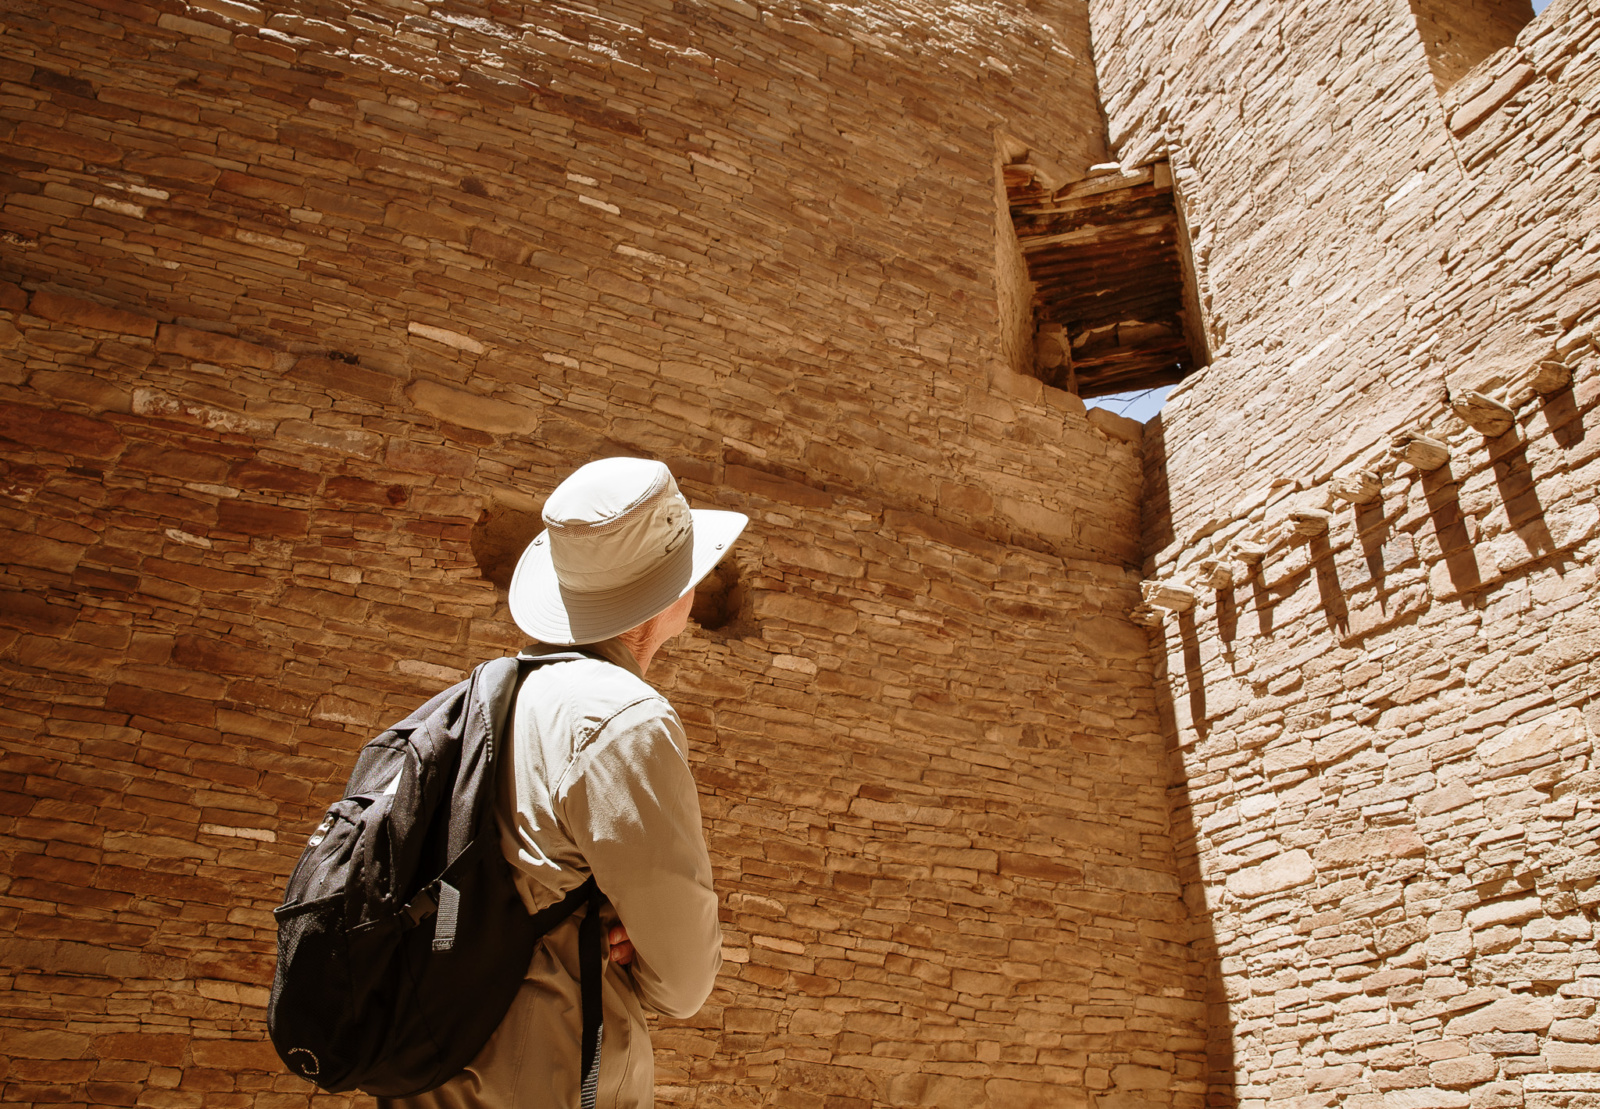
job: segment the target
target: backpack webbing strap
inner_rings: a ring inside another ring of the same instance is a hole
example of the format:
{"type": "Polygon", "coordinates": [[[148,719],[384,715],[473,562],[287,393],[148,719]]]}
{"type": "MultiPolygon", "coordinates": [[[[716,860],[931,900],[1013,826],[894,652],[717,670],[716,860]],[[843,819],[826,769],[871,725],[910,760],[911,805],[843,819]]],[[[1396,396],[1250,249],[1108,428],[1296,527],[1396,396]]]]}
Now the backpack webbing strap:
{"type": "Polygon", "coordinates": [[[459,890],[447,880],[441,879],[438,884],[437,903],[437,914],[434,937],[431,946],[433,951],[448,951],[452,949],[455,941],[459,914],[460,896],[459,890]]]}
{"type": "MultiPolygon", "coordinates": [[[[580,984],[582,1019],[580,1109],[596,1109],[603,1030],[602,986],[606,945],[600,911],[604,897],[592,876],[568,894],[562,901],[535,915],[535,923],[543,934],[586,902],[587,912],[579,927],[580,984]]],[[[518,653],[519,684],[534,667],[546,663],[592,658],[607,661],[603,656],[580,647],[573,651],[531,656],[525,653],[518,653]]]]}
{"type": "Polygon", "coordinates": [[[589,888],[586,915],[580,925],[579,943],[582,1008],[582,1054],[581,1109],[596,1109],[603,1028],[602,995],[604,940],[604,932],[600,917],[600,909],[603,896],[591,877],[586,884],[589,888]]]}

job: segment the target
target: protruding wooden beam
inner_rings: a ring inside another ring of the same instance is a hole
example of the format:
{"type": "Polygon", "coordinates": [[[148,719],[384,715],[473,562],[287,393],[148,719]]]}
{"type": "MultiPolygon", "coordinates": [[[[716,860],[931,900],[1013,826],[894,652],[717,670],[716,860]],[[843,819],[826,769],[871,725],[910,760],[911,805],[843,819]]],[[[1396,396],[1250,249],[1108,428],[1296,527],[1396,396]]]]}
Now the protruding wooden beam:
{"type": "Polygon", "coordinates": [[[1232,587],[1235,582],[1235,573],[1233,565],[1224,559],[1209,558],[1199,561],[1196,570],[1196,579],[1213,590],[1222,590],[1232,587]]]}
{"type": "Polygon", "coordinates": [[[1530,385],[1538,394],[1545,395],[1555,393],[1568,386],[1572,380],[1571,370],[1565,363],[1554,360],[1545,360],[1537,364],[1530,381],[1530,385]]]}
{"type": "Polygon", "coordinates": [[[1176,612],[1188,611],[1194,607],[1197,601],[1197,596],[1193,588],[1173,582],[1152,579],[1141,582],[1141,593],[1145,604],[1176,612]]]}
{"type": "Polygon", "coordinates": [[[1329,483],[1328,490],[1331,495],[1346,502],[1356,504],[1367,504],[1378,500],[1381,495],[1381,483],[1377,474],[1370,470],[1357,470],[1336,477],[1329,483]]]}
{"type": "Polygon", "coordinates": [[[1453,412],[1467,424],[1487,437],[1493,438],[1504,434],[1515,425],[1515,412],[1505,404],[1478,392],[1468,392],[1449,401],[1453,412]]]}
{"type": "Polygon", "coordinates": [[[1303,537],[1311,537],[1327,534],[1330,528],[1332,514],[1326,510],[1311,508],[1303,508],[1291,512],[1289,518],[1294,534],[1303,537]]]}
{"type": "Polygon", "coordinates": [[[1443,466],[1450,460],[1451,452],[1445,444],[1418,431],[1406,431],[1395,435],[1391,441],[1391,453],[1400,460],[1423,472],[1430,472],[1443,466]]]}

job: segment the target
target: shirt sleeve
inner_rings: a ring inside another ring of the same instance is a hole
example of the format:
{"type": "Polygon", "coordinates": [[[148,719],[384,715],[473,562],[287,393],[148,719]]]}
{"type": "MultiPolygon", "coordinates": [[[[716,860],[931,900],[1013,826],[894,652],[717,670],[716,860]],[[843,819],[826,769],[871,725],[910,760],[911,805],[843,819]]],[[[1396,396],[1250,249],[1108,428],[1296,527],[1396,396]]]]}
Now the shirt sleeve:
{"type": "Polygon", "coordinates": [[[674,711],[662,698],[652,697],[633,703],[608,719],[575,754],[556,790],[556,805],[567,830],[626,929],[636,952],[631,971],[644,1007],[670,1017],[688,1017],[697,1012],[709,994],[721,964],[721,934],[696,788],[688,765],[684,730],[674,711]]]}

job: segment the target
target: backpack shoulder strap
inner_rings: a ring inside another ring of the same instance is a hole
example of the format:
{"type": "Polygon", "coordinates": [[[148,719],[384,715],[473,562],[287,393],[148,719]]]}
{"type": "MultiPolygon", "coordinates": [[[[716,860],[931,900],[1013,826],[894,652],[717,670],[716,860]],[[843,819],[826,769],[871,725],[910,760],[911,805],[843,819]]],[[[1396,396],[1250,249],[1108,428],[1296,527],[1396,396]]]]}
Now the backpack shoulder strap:
{"type": "MultiPolygon", "coordinates": [[[[604,897],[592,875],[559,901],[534,915],[535,928],[542,935],[582,907],[586,907],[585,917],[579,926],[579,960],[582,1025],[581,1054],[580,1109],[596,1109],[603,1031],[602,985],[606,940],[600,917],[604,897]]],[[[581,648],[538,655],[518,654],[519,680],[541,664],[590,658],[609,663],[601,654],[581,648]]]]}

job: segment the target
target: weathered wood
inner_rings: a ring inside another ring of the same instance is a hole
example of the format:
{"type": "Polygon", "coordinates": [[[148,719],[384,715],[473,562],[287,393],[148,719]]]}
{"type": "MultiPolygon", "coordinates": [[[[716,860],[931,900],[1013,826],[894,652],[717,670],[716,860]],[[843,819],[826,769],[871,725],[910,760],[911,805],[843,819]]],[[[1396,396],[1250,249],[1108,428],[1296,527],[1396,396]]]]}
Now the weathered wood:
{"type": "Polygon", "coordinates": [[[1057,201],[1067,201],[1150,184],[1154,181],[1154,171],[1152,167],[1146,166],[1130,175],[1114,174],[1084,178],[1058,191],[1056,197],[1057,201]]]}
{"type": "Polygon", "coordinates": [[[1123,239],[1174,233],[1174,222],[1172,218],[1162,216],[1116,224],[1114,227],[1098,225],[1057,234],[1033,236],[1024,239],[1019,235],[1023,251],[1031,253],[1052,245],[1068,243],[1091,243],[1112,237],[1123,239]]]}

